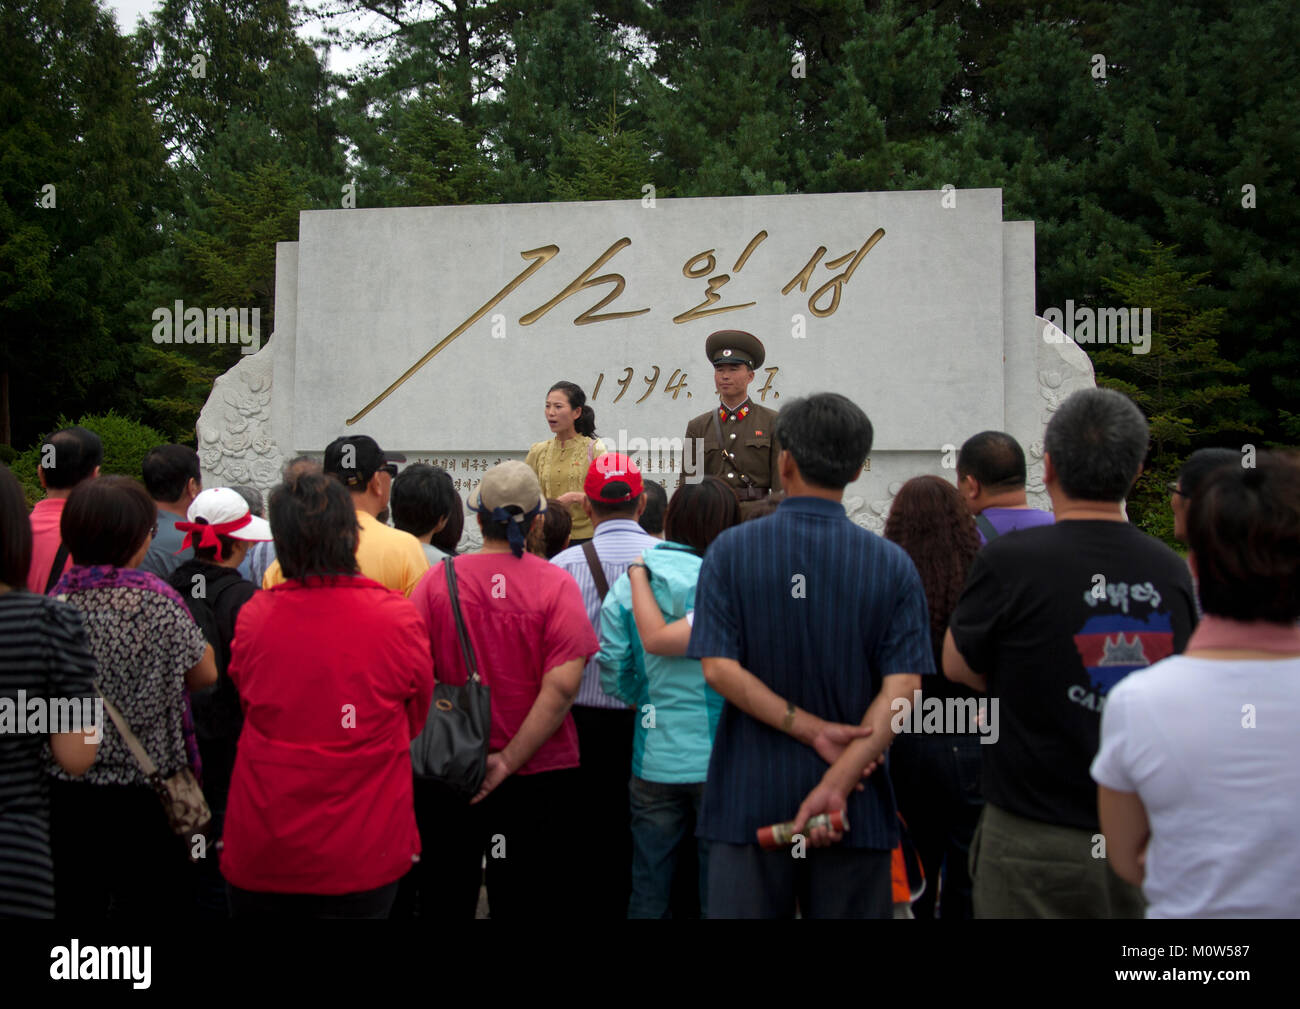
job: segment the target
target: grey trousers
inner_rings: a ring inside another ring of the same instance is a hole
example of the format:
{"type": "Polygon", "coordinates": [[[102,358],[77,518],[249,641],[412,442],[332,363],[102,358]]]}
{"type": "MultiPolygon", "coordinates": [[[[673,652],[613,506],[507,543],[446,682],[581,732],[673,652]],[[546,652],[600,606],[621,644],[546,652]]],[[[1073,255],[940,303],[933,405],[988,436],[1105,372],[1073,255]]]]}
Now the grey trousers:
{"type": "Polygon", "coordinates": [[[1118,878],[1106,859],[1092,855],[1100,847],[1093,834],[1085,830],[1021,818],[987,802],[971,844],[970,863],[972,879],[975,918],[1142,918],[1146,910],[1140,890],[1118,878]]]}
{"type": "Polygon", "coordinates": [[[794,858],[791,849],[765,851],[756,844],[736,844],[713,841],[709,846],[708,891],[708,913],[710,918],[794,918],[796,902],[802,918],[892,918],[891,852],[868,849],[851,849],[838,846],[806,849],[806,857],[794,858]]]}

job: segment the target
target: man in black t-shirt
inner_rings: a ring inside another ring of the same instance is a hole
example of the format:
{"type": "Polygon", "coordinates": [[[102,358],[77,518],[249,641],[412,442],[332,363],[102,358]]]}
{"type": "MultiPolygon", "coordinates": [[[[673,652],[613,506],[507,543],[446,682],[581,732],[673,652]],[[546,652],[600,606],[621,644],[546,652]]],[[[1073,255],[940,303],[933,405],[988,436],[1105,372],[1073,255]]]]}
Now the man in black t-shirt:
{"type": "Polygon", "coordinates": [[[1054,505],[1057,523],[998,538],[978,554],[945,636],[943,663],[948,678],[987,692],[1000,720],[999,742],[982,748],[985,809],[972,849],[976,917],[1140,917],[1144,909],[1139,891],[1114,875],[1105,859],[1105,844],[1098,825],[1096,789],[1088,770],[1099,744],[1100,718],[1109,690],[1127,674],[1183,650],[1195,622],[1193,591],[1186,565],[1171,549],[1128,524],[1122,503],[1140,472],[1149,434],[1146,420],[1129,398],[1111,390],[1093,389],[1076,392],[1054,413],[1044,438],[1045,483],[1054,505]]]}

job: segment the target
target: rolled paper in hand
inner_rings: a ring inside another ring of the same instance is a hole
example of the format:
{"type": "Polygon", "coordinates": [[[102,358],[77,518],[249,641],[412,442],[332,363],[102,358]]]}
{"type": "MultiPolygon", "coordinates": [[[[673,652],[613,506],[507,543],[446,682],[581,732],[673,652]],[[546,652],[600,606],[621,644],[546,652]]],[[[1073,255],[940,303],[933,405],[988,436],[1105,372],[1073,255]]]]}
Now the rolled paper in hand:
{"type": "MultiPolygon", "coordinates": [[[[773,850],[792,845],[795,835],[794,830],[795,820],[759,828],[757,832],[759,845],[766,850],[773,850]]],[[[841,832],[849,830],[847,818],[844,811],[838,810],[828,814],[820,814],[809,818],[803,831],[804,835],[819,827],[825,827],[834,831],[841,832]]]]}

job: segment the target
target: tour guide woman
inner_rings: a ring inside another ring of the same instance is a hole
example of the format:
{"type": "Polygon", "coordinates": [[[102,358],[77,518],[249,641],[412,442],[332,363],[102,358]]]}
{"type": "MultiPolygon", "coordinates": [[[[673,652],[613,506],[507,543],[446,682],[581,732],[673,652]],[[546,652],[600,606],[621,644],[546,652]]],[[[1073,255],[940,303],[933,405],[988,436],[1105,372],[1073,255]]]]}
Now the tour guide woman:
{"type": "Polygon", "coordinates": [[[525,462],[537,475],[544,497],[556,499],[567,507],[572,517],[571,545],[581,544],[595,535],[592,523],[582,506],[584,499],[583,482],[591,461],[597,456],[605,454],[605,448],[595,436],[594,412],[586,403],[585,392],[575,383],[561,381],[552,386],[546,398],[545,413],[548,424],[555,437],[532,445],[525,462]]]}

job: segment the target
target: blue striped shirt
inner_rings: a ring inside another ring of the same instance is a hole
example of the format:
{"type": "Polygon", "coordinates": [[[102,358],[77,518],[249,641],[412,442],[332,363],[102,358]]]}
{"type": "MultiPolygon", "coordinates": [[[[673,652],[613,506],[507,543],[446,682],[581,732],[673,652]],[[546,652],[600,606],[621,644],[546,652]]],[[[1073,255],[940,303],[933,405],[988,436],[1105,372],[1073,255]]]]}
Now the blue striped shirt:
{"type": "MultiPolygon", "coordinates": [[[[608,583],[611,587],[633,562],[640,560],[643,551],[659,545],[662,541],[646,533],[636,521],[631,519],[610,519],[597,524],[592,541],[608,583]]],[[[570,573],[579,586],[589,618],[598,637],[600,633],[601,600],[581,545],[560,552],[552,562],[570,573]]],[[[578,705],[609,709],[626,709],[627,705],[605,693],[601,686],[598,658],[594,654],[584,668],[582,683],[574,703],[578,705]]]]}
{"type": "MultiPolygon", "coordinates": [[[[708,549],[698,582],[693,629],[687,653],[692,658],[733,658],[781,697],[830,722],[859,724],[888,674],[933,674],[927,603],[920,578],[909,556],[899,547],[850,522],[840,503],[810,496],[785,499],[774,514],[725,531],[708,549]]],[[[811,747],[750,717],[729,702],[724,707],[711,756],[698,833],[704,839],[755,845],[758,828],[793,818],[804,798],[819,782],[828,766],[811,747]]],[[[845,807],[850,828],[842,844],[849,848],[892,849],[898,841],[894,797],[887,773],[879,769],[867,779],[865,791],[850,793],[845,807]]]]}

